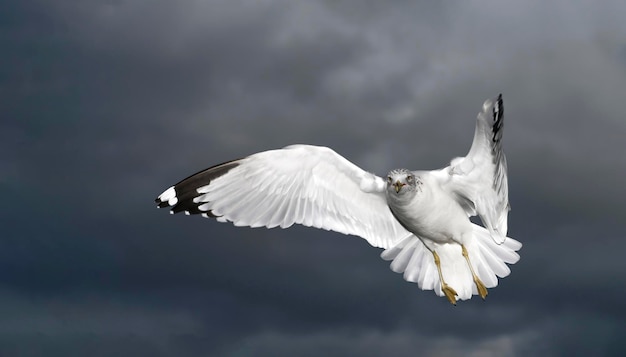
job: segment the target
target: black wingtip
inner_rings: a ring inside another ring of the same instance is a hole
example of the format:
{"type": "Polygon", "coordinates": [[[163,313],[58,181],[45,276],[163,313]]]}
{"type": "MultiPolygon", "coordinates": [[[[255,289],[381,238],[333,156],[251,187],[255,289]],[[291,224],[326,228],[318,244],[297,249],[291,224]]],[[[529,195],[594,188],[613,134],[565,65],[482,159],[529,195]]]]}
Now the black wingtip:
{"type": "Polygon", "coordinates": [[[189,215],[202,214],[206,214],[210,217],[217,217],[210,211],[203,211],[198,208],[206,202],[194,202],[194,198],[201,196],[197,189],[209,185],[213,180],[226,174],[231,170],[240,164],[239,159],[213,166],[189,176],[168,189],[155,199],[158,208],[171,207],[170,213],[175,214],[180,212],[184,212],[189,215]]]}
{"type": "Polygon", "coordinates": [[[503,126],[503,116],[504,110],[503,105],[502,94],[500,93],[497,98],[496,102],[493,106],[493,113],[492,136],[492,140],[495,144],[500,141],[502,134],[501,130],[503,126]]]}

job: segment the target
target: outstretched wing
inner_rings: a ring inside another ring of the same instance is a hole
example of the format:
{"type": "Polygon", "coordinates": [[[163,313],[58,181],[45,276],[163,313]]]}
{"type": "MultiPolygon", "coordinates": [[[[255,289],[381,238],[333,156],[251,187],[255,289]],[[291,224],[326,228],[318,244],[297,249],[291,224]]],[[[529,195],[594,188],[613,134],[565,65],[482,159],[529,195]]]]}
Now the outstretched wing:
{"type": "Polygon", "coordinates": [[[206,169],[185,179],[163,192],[156,200],[159,207],[171,207],[171,213],[201,214],[206,217],[213,217],[222,222],[230,221],[238,226],[287,228],[295,223],[361,237],[366,239],[372,246],[387,248],[410,234],[398,223],[389,210],[384,193],[385,183],[383,179],[361,169],[329,148],[305,145],[293,145],[281,149],[262,152],[241,159],[228,162],[206,169]]]}
{"type": "Polygon", "coordinates": [[[442,181],[442,185],[450,190],[465,208],[468,215],[478,215],[496,243],[500,244],[505,240],[507,232],[507,218],[510,207],[508,197],[507,165],[501,142],[503,129],[503,104],[501,93],[497,98],[485,101],[483,105],[483,110],[478,114],[473,142],[469,152],[466,157],[453,159],[450,166],[435,172],[436,176],[442,181]]]}

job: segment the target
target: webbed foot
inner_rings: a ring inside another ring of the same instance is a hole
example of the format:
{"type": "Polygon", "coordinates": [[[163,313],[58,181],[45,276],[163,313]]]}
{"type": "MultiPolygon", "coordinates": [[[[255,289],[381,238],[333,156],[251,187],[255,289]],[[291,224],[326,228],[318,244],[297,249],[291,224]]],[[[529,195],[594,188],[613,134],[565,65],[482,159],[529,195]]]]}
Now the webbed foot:
{"type": "Polygon", "coordinates": [[[476,285],[478,292],[482,299],[485,300],[486,296],[488,295],[488,291],[484,284],[482,282],[477,276],[474,276],[474,281],[476,285]]]}
{"type": "Polygon", "coordinates": [[[447,298],[451,304],[456,305],[456,298],[457,292],[447,284],[443,283],[442,286],[442,290],[444,294],[447,298]]]}

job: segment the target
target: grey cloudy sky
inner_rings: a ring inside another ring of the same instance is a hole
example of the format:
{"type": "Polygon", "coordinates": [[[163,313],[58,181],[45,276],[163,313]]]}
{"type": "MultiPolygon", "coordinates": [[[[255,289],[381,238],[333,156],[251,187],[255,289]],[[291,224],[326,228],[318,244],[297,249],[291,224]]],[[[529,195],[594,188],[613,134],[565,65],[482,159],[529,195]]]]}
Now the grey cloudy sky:
{"type": "Polygon", "coordinates": [[[416,356],[626,355],[626,229],[625,216],[626,136],[626,5],[619,1],[523,1],[273,1],[37,1],[0,3],[0,228],[0,355],[15,356],[416,356]],[[174,182],[209,165],[297,142],[329,146],[363,168],[381,175],[394,168],[435,169],[466,153],[472,140],[474,118],[484,100],[503,92],[506,110],[504,146],[509,162],[510,198],[509,234],[524,243],[520,261],[484,302],[476,299],[455,306],[402,280],[363,239],[300,227],[281,230],[238,228],[195,217],[171,216],[154,208],[153,199],[174,182]]]}

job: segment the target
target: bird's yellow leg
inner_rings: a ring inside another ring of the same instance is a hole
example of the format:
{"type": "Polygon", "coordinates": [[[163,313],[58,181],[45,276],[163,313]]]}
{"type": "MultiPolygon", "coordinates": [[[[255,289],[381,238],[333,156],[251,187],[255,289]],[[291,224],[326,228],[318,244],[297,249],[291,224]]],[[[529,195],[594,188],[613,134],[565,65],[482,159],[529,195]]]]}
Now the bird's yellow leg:
{"type": "Polygon", "coordinates": [[[488,294],[487,288],[485,286],[475,273],[472,265],[470,261],[468,253],[464,245],[460,245],[462,246],[462,254],[465,258],[469,266],[471,272],[479,294],[483,300],[485,299],[488,294]]]}
{"type": "Polygon", "coordinates": [[[445,283],[442,273],[440,264],[440,260],[438,255],[433,249],[432,252],[434,259],[438,272],[441,283],[442,290],[445,295],[451,304],[456,305],[456,296],[457,294],[455,290],[445,283]]]}

